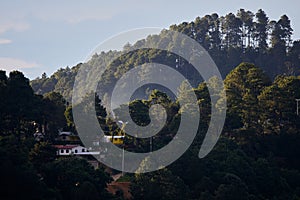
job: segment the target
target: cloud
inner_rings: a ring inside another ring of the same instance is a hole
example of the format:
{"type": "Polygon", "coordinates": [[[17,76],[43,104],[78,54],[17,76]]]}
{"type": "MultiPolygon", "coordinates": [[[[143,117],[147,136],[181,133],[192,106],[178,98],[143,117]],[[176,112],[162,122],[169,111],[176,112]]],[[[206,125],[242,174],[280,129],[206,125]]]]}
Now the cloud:
{"type": "Polygon", "coordinates": [[[114,16],[113,13],[103,13],[103,11],[101,15],[100,16],[97,12],[93,13],[84,13],[80,15],[68,16],[63,17],[66,19],[63,19],[69,23],[74,24],[89,20],[93,20],[100,21],[110,19],[114,16]]]}
{"type": "Polygon", "coordinates": [[[7,44],[12,43],[12,41],[8,39],[1,39],[0,37],[0,45],[3,44],[7,44]]]}
{"type": "Polygon", "coordinates": [[[37,18],[46,22],[51,21],[62,21],[66,22],[70,24],[76,24],[82,22],[91,20],[100,21],[106,20],[110,19],[115,16],[115,11],[103,10],[99,10],[95,9],[92,11],[80,11],[74,10],[73,12],[69,10],[70,11],[61,12],[58,10],[55,11],[55,14],[51,13],[44,12],[44,13],[40,11],[36,13],[35,14],[36,18],[37,18]]]}
{"type": "Polygon", "coordinates": [[[0,34],[6,32],[10,30],[19,31],[23,31],[28,29],[29,28],[29,24],[25,22],[19,21],[10,20],[6,20],[2,19],[1,21],[0,19],[0,34]]]}
{"type": "MultiPolygon", "coordinates": [[[[15,2],[7,2],[0,7],[0,34],[9,30],[20,31],[27,30],[29,27],[28,21],[35,19],[41,20],[47,22],[52,21],[63,21],[71,24],[75,24],[83,22],[92,20],[97,21],[104,21],[125,13],[136,12],[137,10],[144,9],[145,5],[144,3],[140,3],[138,0],[118,1],[108,1],[104,3],[97,0],[93,0],[88,3],[84,1],[78,0],[61,1],[57,0],[46,2],[48,1],[38,1],[20,2],[18,7],[16,7],[15,2]]],[[[146,7],[148,6],[146,3],[146,7]]]]}
{"type": "Polygon", "coordinates": [[[5,57],[0,57],[0,69],[3,70],[10,71],[23,69],[30,68],[34,68],[38,66],[38,64],[34,62],[30,62],[15,58],[5,57]]]}
{"type": "Polygon", "coordinates": [[[37,18],[46,21],[59,21],[61,20],[71,24],[76,24],[85,21],[93,20],[100,21],[106,20],[110,19],[115,16],[120,12],[120,8],[116,7],[103,6],[95,5],[94,7],[92,6],[87,7],[86,5],[81,6],[79,5],[67,8],[63,6],[59,7],[54,7],[53,5],[49,5],[47,8],[43,7],[42,7],[38,10],[37,10],[32,14],[37,18]]]}

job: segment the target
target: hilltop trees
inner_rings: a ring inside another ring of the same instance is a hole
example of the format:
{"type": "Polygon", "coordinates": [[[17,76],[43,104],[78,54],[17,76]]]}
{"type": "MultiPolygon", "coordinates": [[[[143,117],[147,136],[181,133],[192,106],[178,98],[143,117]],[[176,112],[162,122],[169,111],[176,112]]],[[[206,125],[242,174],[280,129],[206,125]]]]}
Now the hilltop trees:
{"type": "Polygon", "coordinates": [[[198,16],[194,22],[187,23],[187,22],[177,25],[172,25],[170,29],[182,32],[194,38],[194,32],[196,35],[197,41],[210,53],[223,75],[227,75],[232,68],[241,62],[250,62],[260,66],[264,66],[270,78],[276,77],[276,75],[287,72],[286,67],[292,68],[293,72],[298,74],[299,72],[298,65],[294,65],[293,59],[287,54],[290,50],[292,46],[292,42],[291,38],[293,29],[290,24],[290,20],[287,15],[282,15],[278,21],[271,20],[261,8],[255,13],[240,8],[236,14],[230,13],[224,16],[218,16],[217,14],[207,15],[201,18],[198,16]],[[272,71],[268,71],[267,69],[272,69],[272,71]],[[288,66],[286,63],[288,60],[288,66]]]}
{"type": "Polygon", "coordinates": [[[222,31],[224,35],[224,43],[223,41],[224,48],[228,48],[231,47],[235,48],[240,47],[242,46],[241,33],[242,32],[241,29],[242,23],[240,19],[236,17],[233,13],[229,13],[223,18],[222,23],[222,31]]]}
{"type": "Polygon", "coordinates": [[[277,22],[275,21],[271,21],[270,23],[272,28],[271,37],[271,41],[272,47],[275,47],[277,45],[282,45],[287,48],[288,47],[291,45],[291,37],[293,29],[291,27],[289,18],[285,15],[283,15],[277,22]]]}
{"type": "MultiPolygon", "coordinates": [[[[235,66],[243,62],[249,62],[261,67],[272,80],[279,74],[296,75],[300,74],[299,68],[300,64],[298,53],[300,48],[299,41],[291,41],[293,31],[290,20],[287,15],[283,15],[277,20],[271,20],[261,8],[256,13],[243,9],[239,9],[236,14],[230,13],[224,16],[220,16],[216,13],[201,17],[197,17],[194,21],[171,25],[169,30],[179,31],[189,36],[194,39],[206,49],[212,57],[224,78],[235,66]]],[[[60,69],[51,76],[48,77],[44,75],[30,82],[34,90],[39,94],[44,94],[53,91],[60,93],[69,103],[71,101],[72,91],[74,80],[80,66],[85,66],[97,68],[99,66],[107,66],[107,69],[100,79],[102,85],[98,89],[101,94],[111,90],[116,80],[129,70],[134,67],[145,63],[154,62],[165,64],[174,68],[183,74],[186,74],[195,87],[201,82],[200,78],[192,73],[187,73],[192,67],[183,59],[178,63],[178,57],[167,52],[153,49],[141,49],[126,53],[119,57],[117,56],[123,52],[114,51],[102,52],[93,56],[89,62],[84,64],[80,63],[72,68],[60,69]],[[118,57],[111,64],[105,62],[114,56],[118,57]]],[[[129,50],[133,47],[139,48],[142,44],[164,45],[168,45],[170,41],[165,37],[163,32],[158,35],[152,35],[132,45],[127,45],[124,49],[129,50]]],[[[93,80],[96,79],[96,73],[87,75],[93,80]]]]}
{"type": "Polygon", "coordinates": [[[257,43],[257,47],[258,45],[259,52],[264,53],[266,52],[268,46],[267,42],[268,38],[268,27],[269,19],[266,14],[262,9],[259,9],[257,13],[255,15],[257,21],[255,24],[255,29],[254,34],[255,40],[257,43]]]}
{"type": "Polygon", "coordinates": [[[237,17],[241,20],[242,24],[241,33],[242,44],[242,48],[249,48],[253,46],[253,36],[254,24],[254,20],[253,22],[254,14],[250,11],[245,11],[244,9],[240,9],[237,14],[237,17]]]}

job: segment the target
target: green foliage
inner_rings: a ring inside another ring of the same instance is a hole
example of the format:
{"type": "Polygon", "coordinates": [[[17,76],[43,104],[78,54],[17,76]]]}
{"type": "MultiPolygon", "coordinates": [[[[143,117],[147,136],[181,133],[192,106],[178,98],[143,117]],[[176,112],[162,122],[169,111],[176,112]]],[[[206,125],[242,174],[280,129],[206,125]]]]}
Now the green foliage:
{"type": "Polygon", "coordinates": [[[144,174],[136,174],[135,178],[131,186],[131,192],[135,200],[136,199],[143,199],[147,200],[158,199],[166,200],[187,199],[188,197],[188,190],[186,186],[182,180],[178,177],[173,175],[169,170],[165,169],[160,170],[152,173],[144,174]]]}
{"type": "Polygon", "coordinates": [[[57,159],[56,156],[56,150],[52,146],[45,142],[35,143],[28,139],[21,141],[13,135],[0,138],[0,161],[1,159],[0,170],[1,179],[0,198],[3,199],[67,199],[73,198],[78,199],[104,199],[108,199],[112,198],[105,189],[107,183],[111,181],[110,177],[106,174],[102,168],[96,170],[84,159],[75,158],[57,159]]]}
{"type": "Polygon", "coordinates": [[[300,78],[292,76],[288,77],[280,76],[275,79],[274,83],[270,86],[265,88],[264,89],[258,98],[259,98],[261,105],[262,112],[261,119],[264,124],[266,132],[281,133],[296,133],[299,127],[298,117],[296,114],[296,101],[300,96],[300,89],[299,91],[300,83],[300,78]]]}
{"type": "Polygon", "coordinates": [[[34,144],[34,146],[30,151],[28,155],[29,157],[29,161],[34,165],[37,170],[41,170],[41,169],[43,166],[44,165],[55,160],[56,158],[56,150],[52,145],[47,142],[42,142],[34,144]]]}
{"type": "MultiPolygon", "coordinates": [[[[284,199],[289,199],[299,194],[293,189],[298,187],[298,183],[295,183],[299,175],[299,170],[295,171],[283,170],[276,164],[275,160],[266,155],[262,155],[257,151],[254,157],[251,153],[244,145],[237,144],[240,140],[234,141],[230,139],[221,138],[215,148],[208,156],[201,160],[198,157],[198,146],[193,146],[178,160],[169,167],[173,174],[179,176],[190,189],[190,199],[271,199],[275,198],[284,199]],[[294,179],[289,175],[294,174],[294,179]],[[256,159],[256,155],[261,158],[256,159]]],[[[277,154],[274,150],[280,147],[274,145],[272,150],[268,148],[263,150],[267,155],[271,151],[277,154]]],[[[269,137],[261,145],[265,145],[273,139],[269,137]]],[[[259,142],[252,140],[250,143],[257,146],[259,142]]],[[[288,142],[282,142],[287,146],[288,142]]],[[[297,148],[292,147],[293,151],[297,148]]]]}
{"type": "Polygon", "coordinates": [[[72,106],[68,106],[65,111],[64,114],[65,117],[67,122],[68,127],[73,127],[75,126],[74,123],[72,111],[72,106]]]}
{"type": "Polygon", "coordinates": [[[52,140],[56,137],[58,130],[58,129],[67,127],[66,126],[66,119],[64,115],[64,113],[66,109],[65,100],[62,96],[62,95],[56,92],[51,92],[44,95],[43,104],[43,109],[44,123],[48,130],[48,137],[52,139],[52,140]]]}
{"type": "MultiPolygon", "coordinates": [[[[107,193],[105,189],[106,185],[110,180],[110,178],[102,169],[94,170],[92,166],[84,159],[72,157],[57,160],[46,165],[43,171],[44,175],[45,183],[50,187],[57,190],[62,196],[65,199],[75,198],[77,193],[82,196],[84,192],[92,191],[96,198],[107,197],[107,193]],[[91,187],[87,187],[87,185],[91,185],[91,187]],[[100,194],[97,196],[95,195],[100,194]]],[[[92,195],[91,193],[86,195],[92,195]]]]}
{"type": "Polygon", "coordinates": [[[20,141],[14,136],[8,136],[0,138],[0,171],[1,179],[0,198],[3,199],[48,199],[56,197],[45,185],[41,180],[33,166],[29,161],[28,156],[29,147],[28,146],[28,141],[20,141]]]}
{"type": "Polygon", "coordinates": [[[41,111],[40,107],[42,103],[42,99],[34,94],[32,89],[29,84],[29,79],[25,78],[21,72],[15,71],[10,73],[9,77],[6,77],[5,72],[2,71],[1,76],[2,74],[0,85],[1,94],[0,121],[0,135],[8,135],[13,133],[23,137],[28,137],[30,132],[33,133],[33,125],[29,122],[36,120],[38,121],[38,117],[41,115],[41,111]]]}
{"type": "Polygon", "coordinates": [[[68,67],[64,69],[60,69],[55,72],[52,76],[48,77],[44,74],[42,74],[42,78],[37,78],[31,81],[31,85],[34,91],[38,94],[44,95],[45,94],[53,91],[54,92],[60,93],[66,100],[70,102],[71,100],[71,94],[76,74],[78,69],[81,65],[81,63],[80,63],[71,69],[68,67]]]}
{"type": "MultiPolygon", "coordinates": [[[[3,101],[0,107],[1,112],[0,117],[0,166],[1,184],[0,199],[7,199],[83,199],[88,198],[99,199],[103,198],[108,199],[112,198],[105,190],[106,184],[111,180],[102,168],[95,170],[86,160],[74,158],[57,160],[56,150],[52,145],[57,134],[57,129],[65,126],[65,120],[64,116],[65,106],[65,100],[59,93],[53,92],[46,94],[44,98],[34,94],[28,80],[22,73],[17,71],[11,72],[8,78],[4,72],[0,70],[0,88],[1,92],[0,97],[3,101]],[[44,141],[36,142],[33,136],[35,132],[42,132],[45,136],[44,141]]],[[[100,102],[96,101],[99,107],[100,102]]],[[[43,79],[48,78],[44,75],[43,79]]]]}
{"type": "Polygon", "coordinates": [[[243,126],[249,128],[259,129],[258,124],[259,120],[256,112],[259,110],[257,97],[265,86],[269,86],[270,82],[268,78],[261,69],[252,64],[248,63],[242,63],[229,73],[224,81],[226,92],[228,112],[228,120],[231,120],[227,123],[234,125],[229,128],[235,128],[243,126]]]}

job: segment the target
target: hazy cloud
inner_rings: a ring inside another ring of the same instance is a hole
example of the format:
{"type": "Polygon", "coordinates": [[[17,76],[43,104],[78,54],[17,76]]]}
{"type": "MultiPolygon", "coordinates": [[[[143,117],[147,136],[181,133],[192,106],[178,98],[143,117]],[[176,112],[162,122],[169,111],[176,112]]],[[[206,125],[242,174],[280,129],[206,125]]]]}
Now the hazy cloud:
{"type": "Polygon", "coordinates": [[[10,25],[14,24],[16,29],[22,29],[26,27],[26,24],[18,23],[7,23],[4,25],[1,24],[1,19],[6,19],[5,22],[9,19],[25,21],[33,18],[45,21],[63,21],[69,23],[77,23],[88,20],[105,20],[110,19],[115,16],[133,7],[133,5],[128,2],[118,1],[120,2],[109,2],[91,1],[88,3],[84,1],[78,1],[74,0],[70,1],[60,1],[54,0],[50,2],[33,1],[29,2],[21,2],[19,7],[15,7],[15,3],[11,2],[6,2],[0,9],[0,33],[9,28],[10,28],[10,25]]]}
{"type": "Polygon", "coordinates": [[[56,20],[63,21],[74,24],[77,23],[88,20],[104,20],[112,18],[115,14],[116,10],[107,9],[103,9],[103,7],[99,7],[97,6],[94,8],[90,8],[86,9],[79,7],[75,7],[71,9],[64,10],[64,8],[53,9],[53,12],[49,12],[49,10],[45,10],[43,13],[42,10],[36,12],[35,15],[38,18],[42,20],[48,21],[50,20],[51,21],[56,20]]]}
{"type": "Polygon", "coordinates": [[[7,44],[12,43],[12,41],[8,39],[4,39],[0,38],[0,45],[3,44],[7,44]]]}
{"type": "Polygon", "coordinates": [[[19,31],[23,31],[28,29],[29,28],[29,24],[25,22],[9,20],[5,20],[4,19],[0,20],[0,34],[10,30],[19,31]]]}

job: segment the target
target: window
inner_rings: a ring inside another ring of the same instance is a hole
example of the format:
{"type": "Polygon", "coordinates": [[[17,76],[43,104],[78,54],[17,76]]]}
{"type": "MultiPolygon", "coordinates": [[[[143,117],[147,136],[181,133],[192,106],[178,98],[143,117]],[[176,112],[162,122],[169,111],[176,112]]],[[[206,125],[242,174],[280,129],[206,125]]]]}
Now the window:
{"type": "Polygon", "coordinates": [[[63,149],[59,150],[62,152],[60,153],[64,153],[64,150],[63,149]]]}
{"type": "Polygon", "coordinates": [[[69,153],[69,150],[66,150],[66,153],[69,153]]]}
{"type": "Polygon", "coordinates": [[[85,152],[85,149],[83,147],[82,152],[85,152]]]}
{"type": "Polygon", "coordinates": [[[75,153],[78,153],[78,150],[76,148],[75,153]]]}

